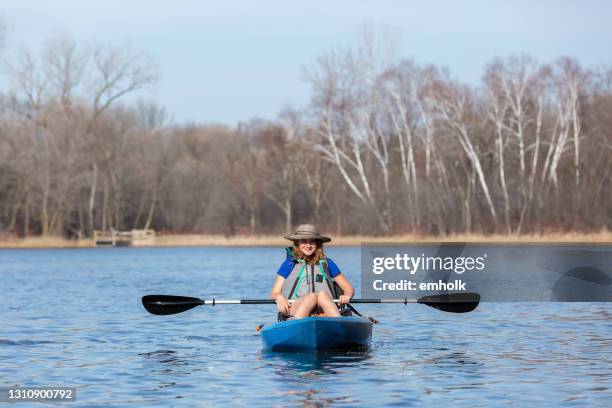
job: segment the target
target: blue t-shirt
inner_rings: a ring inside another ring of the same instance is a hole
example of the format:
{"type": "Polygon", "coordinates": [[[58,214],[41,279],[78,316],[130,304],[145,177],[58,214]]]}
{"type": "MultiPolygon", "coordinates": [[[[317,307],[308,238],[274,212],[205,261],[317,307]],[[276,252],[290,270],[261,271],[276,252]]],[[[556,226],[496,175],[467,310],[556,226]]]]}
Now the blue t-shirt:
{"type": "MultiPolygon", "coordinates": [[[[294,259],[289,258],[283,262],[279,268],[277,274],[281,276],[286,279],[287,279],[289,275],[293,269],[295,264],[294,259]]],[[[328,271],[332,279],[333,278],[337,277],[341,272],[338,266],[329,258],[327,257],[328,271]]]]}

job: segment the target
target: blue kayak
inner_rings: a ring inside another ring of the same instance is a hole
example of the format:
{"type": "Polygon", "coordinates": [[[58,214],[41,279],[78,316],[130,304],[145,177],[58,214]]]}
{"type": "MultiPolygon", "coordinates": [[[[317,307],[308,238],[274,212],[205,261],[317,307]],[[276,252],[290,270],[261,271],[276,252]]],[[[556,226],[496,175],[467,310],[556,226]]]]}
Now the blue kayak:
{"type": "Polygon", "coordinates": [[[264,349],[274,351],[303,352],[316,352],[338,350],[367,349],[370,343],[372,334],[372,323],[369,319],[360,317],[323,317],[315,316],[301,319],[294,319],[276,323],[265,327],[260,331],[264,349]]]}

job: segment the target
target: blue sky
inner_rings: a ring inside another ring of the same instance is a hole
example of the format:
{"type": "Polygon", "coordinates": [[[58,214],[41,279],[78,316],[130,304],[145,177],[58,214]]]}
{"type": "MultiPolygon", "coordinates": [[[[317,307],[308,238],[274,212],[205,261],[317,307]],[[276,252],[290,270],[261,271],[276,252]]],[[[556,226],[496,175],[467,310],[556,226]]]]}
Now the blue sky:
{"type": "Polygon", "coordinates": [[[400,57],[447,67],[456,78],[472,83],[478,83],[485,65],[492,57],[525,52],[546,63],[564,55],[575,56],[586,67],[612,63],[612,1],[522,1],[477,0],[467,1],[326,1],[312,0],[300,2],[263,0],[253,1],[56,0],[52,1],[3,0],[0,16],[11,28],[4,57],[10,59],[19,48],[38,49],[50,38],[69,35],[80,43],[94,41],[116,45],[128,44],[151,55],[159,64],[161,71],[160,81],[155,88],[139,95],[165,106],[177,123],[193,122],[233,124],[256,117],[272,119],[286,106],[304,107],[309,101],[309,86],[301,80],[302,68],[330,49],[355,43],[360,28],[365,24],[390,27],[399,33],[398,48],[400,57]]]}

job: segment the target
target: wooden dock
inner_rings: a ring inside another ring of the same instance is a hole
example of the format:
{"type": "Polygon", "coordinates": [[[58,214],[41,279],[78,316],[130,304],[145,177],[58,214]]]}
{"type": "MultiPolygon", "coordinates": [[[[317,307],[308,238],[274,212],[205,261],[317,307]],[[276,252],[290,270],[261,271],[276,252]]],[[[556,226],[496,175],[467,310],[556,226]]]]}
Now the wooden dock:
{"type": "Polygon", "coordinates": [[[147,230],[142,230],[120,231],[115,230],[99,231],[94,231],[94,236],[93,236],[96,247],[115,247],[138,246],[144,246],[153,245],[155,242],[155,231],[149,229],[147,230]]]}

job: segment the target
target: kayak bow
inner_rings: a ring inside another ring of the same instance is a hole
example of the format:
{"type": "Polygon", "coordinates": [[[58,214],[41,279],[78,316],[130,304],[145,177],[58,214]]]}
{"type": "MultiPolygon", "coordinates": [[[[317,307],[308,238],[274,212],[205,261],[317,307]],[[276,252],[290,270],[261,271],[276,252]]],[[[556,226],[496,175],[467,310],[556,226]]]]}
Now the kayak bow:
{"type": "Polygon", "coordinates": [[[306,318],[289,320],[266,326],[260,331],[264,349],[272,351],[305,352],[318,352],[336,350],[368,349],[372,334],[372,323],[369,319],[361,317],[328,317],[314,316],[306,318]]]}

